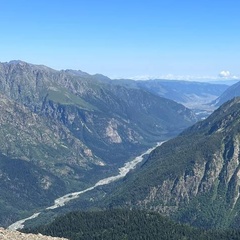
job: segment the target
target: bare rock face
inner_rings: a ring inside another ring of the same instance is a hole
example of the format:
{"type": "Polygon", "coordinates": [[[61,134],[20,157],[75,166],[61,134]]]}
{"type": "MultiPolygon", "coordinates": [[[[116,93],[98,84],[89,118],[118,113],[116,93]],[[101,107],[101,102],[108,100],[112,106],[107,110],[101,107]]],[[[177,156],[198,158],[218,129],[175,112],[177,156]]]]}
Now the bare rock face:
{"type": "Polygon", "coordinates": [[[94,163],[94,156],[85,156],[84,152],[88,149],[80,140],[72,136],[71,132],[65,127],[55,122],[55,123],[41,117],[37,114],[32,112],[26,107],[13,101],[1,94],[0,95],[0,110],[1,114],[0,119],[0,136],[4,136],[4,138],[0,140],[0,150],[3,154],[14,158],[18,158],[29,161],[43,161],[40,163],[44,164],[44,159],[48,161],[53,161],[57,159],[61,163],[65,161],[69,162],[69,159],[76,163],[83,165],[89,163],[94,163]],[[51,159],[49,152],[55,152],[55,156],[51,159]],[[44,149],[40,147],[40,145],[44,146],[44,149]],[[67,155],[68,159],[65,159],[67,155]]]}
{"type": "Polygon", "coordinates": [[[117,128],[117,123],[112,120],[112,121],[109,122],[107,127],[106,130],[106,137],[108,137],[110,142],[115,143],[121,143],[122,141],[122,140],[118,133],[117,128]]]}
{"type": "Polygon", "coordinates": [[[12,231],[6,230],[2,228],[0,228],[0,240],[68,240],[65,238],[61,238],[55,237],[45,236],[41,234],[36,234],[38,235],[32,234],[27,234],[16,231],[12,231]]]}

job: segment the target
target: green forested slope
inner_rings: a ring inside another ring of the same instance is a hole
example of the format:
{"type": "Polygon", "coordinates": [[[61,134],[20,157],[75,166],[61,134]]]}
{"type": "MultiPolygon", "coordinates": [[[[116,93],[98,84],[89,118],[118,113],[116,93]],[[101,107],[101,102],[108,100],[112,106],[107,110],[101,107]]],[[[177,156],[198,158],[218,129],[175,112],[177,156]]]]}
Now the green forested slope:
{"type": "Polygon", "coordinates": [[[102,240],[100,239],[109,240],[139,240],[143,239],[150,240],[156,240],[158,239],[167,240],[235,240],[240,239],[240,231],[206,231],[175,223],[164,217],[156,213],[143,211],[117,210],[107,210],[109,211],[91,212],[73,212],[54,220],[51,224],[34,229],[27,229],[24,231],[28,232],[41,233],[47,235],[69,238],[71,240],[102,240]]]}

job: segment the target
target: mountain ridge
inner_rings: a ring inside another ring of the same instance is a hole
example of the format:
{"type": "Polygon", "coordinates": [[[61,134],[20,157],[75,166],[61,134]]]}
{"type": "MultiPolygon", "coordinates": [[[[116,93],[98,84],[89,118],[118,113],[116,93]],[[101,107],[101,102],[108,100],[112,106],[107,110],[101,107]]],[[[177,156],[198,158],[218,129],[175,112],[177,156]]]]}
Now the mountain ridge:
{"type": "Polygon", "coordinates": [[[227,89],[215,100],[211,103],[211,104],[215,106],[219,106],[225,102],[235,97],[236,97],[240,96],[240,82],[238,82],[234,84],[227,89]]]}

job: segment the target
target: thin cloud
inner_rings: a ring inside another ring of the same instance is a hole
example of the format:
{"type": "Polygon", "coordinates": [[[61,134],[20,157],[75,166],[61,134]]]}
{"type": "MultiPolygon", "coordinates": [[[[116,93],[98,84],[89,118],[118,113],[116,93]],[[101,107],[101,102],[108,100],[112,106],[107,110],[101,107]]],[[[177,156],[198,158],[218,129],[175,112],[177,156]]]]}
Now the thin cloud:
{"type": "Polygon", "coordinates": [[[217,80],[218,78],[219,77],[207,76],[199,76],[185,75],[181,75],[168,74],[164,75],[152,76],[146,75],[130,77],[126,77],[129,79],[136,80],[145,80],[158,79],[173,80],[177,80],[194,81],[202,81],[217,80]]]}
{"type": "Polygon", "coordinates": [[[219,73],[219,77],[224,78],[228,78],[232,77],[230,72],[228,71],[222,70],[224,71],[222,71],[219,73]]]}
{"type": "Polygon", "coordinates": [[[238,75],[232,75],[229,71],[223,70],[225,71],[221,71],[218,75],[213,76],[205,75],[193,76],[195,75],[177,75],[173,74],[157,75],[139,75],[128,77],[129,76],[121,77],[117,77],[111,79],[122,79],[141,80],[147,80],[158,79],[173,80],[177,80],[194,81],[205,82],[223,80],[240,80],[240,76],[238,75]]]}

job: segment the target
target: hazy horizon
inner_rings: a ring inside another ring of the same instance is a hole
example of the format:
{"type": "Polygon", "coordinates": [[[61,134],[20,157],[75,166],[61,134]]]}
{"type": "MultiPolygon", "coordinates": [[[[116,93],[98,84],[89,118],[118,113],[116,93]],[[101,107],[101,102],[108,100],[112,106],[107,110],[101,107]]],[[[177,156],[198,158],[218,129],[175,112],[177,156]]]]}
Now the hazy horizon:
{"type": "Polygon", "coordinates": [[[239,61],[240,57],[239,44],[240,36],[239,31],[240,17],[238,13],[240,2],[234,1],[209,1],[205,0],[196,2],[171,0],[167,1],[130,1],[120,0],[112,1],[108,0],[102,1],[92,0],[42,1],[11,0],[13,1],[1,1],[0,12],[2,36],[0,40],[1,62],[7,62],[11,60],[18,59],[35,64],[42,64],[58,70],[63,69],[76,69],[92,74],[99,73],[112,78],[156,78],[190,80],[198,80],[240,79],[239,61]]]}

